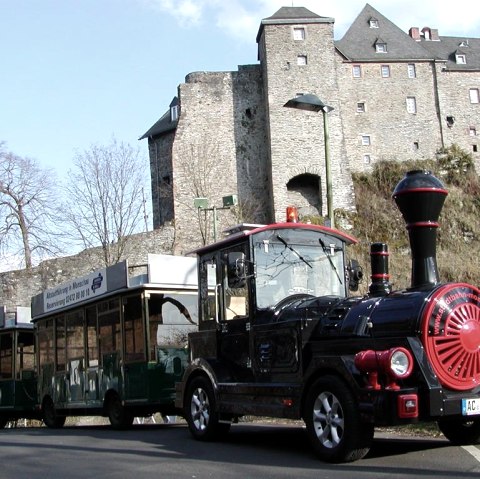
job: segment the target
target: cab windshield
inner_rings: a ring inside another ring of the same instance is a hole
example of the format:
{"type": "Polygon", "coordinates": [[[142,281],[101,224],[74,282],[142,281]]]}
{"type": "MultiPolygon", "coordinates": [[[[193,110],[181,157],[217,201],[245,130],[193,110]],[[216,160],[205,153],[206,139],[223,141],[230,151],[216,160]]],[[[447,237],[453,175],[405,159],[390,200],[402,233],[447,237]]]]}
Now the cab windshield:
{"type": "Polygon", "coordinates": [[[279,230],[268,233],[265,238],[260,237],[254,241],[254,251],[256,270],[256,300],[258,308],[271,308],[289,296],[297,294],[304,294],[316,297],[330,295],[345,297],[346,293],[344,273],[344,263],[343,244],[340,240],[319,232],[313,231],[279,230]]]}

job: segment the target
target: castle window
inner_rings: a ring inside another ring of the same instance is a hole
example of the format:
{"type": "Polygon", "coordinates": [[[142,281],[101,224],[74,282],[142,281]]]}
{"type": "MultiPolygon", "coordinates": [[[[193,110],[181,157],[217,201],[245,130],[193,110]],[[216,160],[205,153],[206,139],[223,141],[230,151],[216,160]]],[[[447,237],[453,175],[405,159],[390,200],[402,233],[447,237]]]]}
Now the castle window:
{"type": "Polygon", "coordinates": [[[407,97],[406,101],[407,111],[409,113],[413,114],[417,113],[416,98],[414,97],[407,97]]]}
{"type": "Polygon", "coordinates": [[[302,65],[300,66],[307,65],[307,56],[305,55],[298,55],[297,58],[297,65],[302,65]]]}
{"type": "Polygon", "coordinates": [[[361,76],[361,66],[359,65],[353,65],[352,70],[352,74],[354,78],[360,78],[361,76]]]}
{"type": "Polygon", "coordinates": [[[462,54],[456,54],[456,63],[459,64],[466,64],[466,55],[462,54]]]}
{"type": "Polygon", "coordinates": [[[408,64],[407,68],[408,74],[408,78],[415,78],[416,76],[416,69],[415,64],[408,64]]]}
{"type": "Polygon", "coordinates": [[[472,146],[472,150],[475,154],[478,150],[478,148],[476,144],[475,144],[473,145],[472,146]]]}
{"type": "Polygon", "coordinates": [[[373,18],[371,18],[369,22],[369,23],[370,28],[379,28],[379,23],[377,19],[373,18]]]}
{"type": "Polygon", "coordinates": [[[470,128],[469,126],[469,135],[472,136],[476,136],[477,134],[476,128],[471,126],[470,128]]]}
{"type": "Polygon", "coordinates": [[[305,29],[303,28],[293,28],[293,39],[297,41],[300,41],[305,40],[305,29]]]}
{"type": "Polygon", "coordinates": [[[381,74],[382,78],[386,78],[390,77],[390,69],[389,65],[382,65],[381,68],[381,74]]]}
{"type": "Polygon", "coordinates": [[[418,151],[419,149],[419,142],[417,141],[416,140],[413,144],[413,149],[414,151],[418,151]]]}
{"type": "Polygon", "coordinates": [[[363,161],[365,165],[369,165],[371,162],[371,156],[370,154],[367,154],[363,155],[363,161]]]}
{"type": "Polygon", "coordinates": [[[177,105],[170,107],[170,121],[172,122],[178,120],[179,113],[179,109],[178,105],[177,105]]]}
{"type": "Polygon", "coordinates": [[[375,44],[376,52],[379,53],[387,53],[387,44],[383,42],[378,42],[375,44]]]}
{"type": "Polygon", "coordinates": [[[480,102],[480,98],[479,89],[477,88],[473,88],[469,90],[470,102],[473,104],[477,104],[480,102]]]}
{"type": "Polygon", "coordinates": [[[371,142],[371,138],[370,135],[362,135],[361,139],[363,147],[364,146],[370,146],[371,142]]]}
{"type": "Polygon", "coordinates": [[[356,111],[359,113],[365,113],[365,103],[363,102],[358,102],[357,105],[356,111]]]}

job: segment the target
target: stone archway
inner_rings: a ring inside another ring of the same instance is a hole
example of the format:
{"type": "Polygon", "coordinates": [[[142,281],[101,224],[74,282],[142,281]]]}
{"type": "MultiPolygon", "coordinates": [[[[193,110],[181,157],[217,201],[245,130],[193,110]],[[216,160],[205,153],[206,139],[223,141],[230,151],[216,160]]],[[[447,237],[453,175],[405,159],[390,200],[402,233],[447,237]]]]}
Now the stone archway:
{"type": "Polygon", "coordinates": [[[290,179],[287,184],[287,196],[290,205],[297,207],[300,217],[305,215],[318,216],[322,216],[322,210],[323,208],[322,201],[321,180],[319,175],[310,173],[302,173],[290,179]]]}

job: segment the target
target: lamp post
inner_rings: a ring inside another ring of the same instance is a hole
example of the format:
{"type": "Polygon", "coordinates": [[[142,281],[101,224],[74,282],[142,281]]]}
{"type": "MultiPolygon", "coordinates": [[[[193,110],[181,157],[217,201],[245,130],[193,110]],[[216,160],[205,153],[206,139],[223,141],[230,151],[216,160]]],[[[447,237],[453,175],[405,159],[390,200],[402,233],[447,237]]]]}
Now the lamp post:
{"type": "Polygon", "coordinates": [[[327,204],[327,215],[329,219],[331,228],[335,227],[334,221],[333,202],[331,171],[330,159],[329,142],[328,113],[334,110],[334,108],[325,104],[314,94],[304,94],[290,100],[283,106],[286,107],[315,112],[321,111],[323,116],[324,143],[325,153],[325,174],[326,182],[327,204]]]}
{"type": "Polygon", "coordinates": [[[222,198],[223,206],[221,207],[214,206],[212,207],[208,207],[208,199],[203,197],[199,197],[194,199],[194,205],[198,210],[209,211],[213,211],[213,238],[215,243],[217,239],[217,226],[218,222],[217,211],[220,210],[229,209],[234,206],[238,205],[238,200],[236,195],[229,195],[222,198]]]}

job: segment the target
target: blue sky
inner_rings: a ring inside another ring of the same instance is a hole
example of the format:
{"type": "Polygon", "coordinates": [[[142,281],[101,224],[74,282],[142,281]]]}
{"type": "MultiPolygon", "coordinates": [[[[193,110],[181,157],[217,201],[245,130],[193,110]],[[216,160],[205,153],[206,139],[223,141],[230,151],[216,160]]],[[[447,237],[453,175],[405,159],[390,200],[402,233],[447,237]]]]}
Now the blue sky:
{"type": "MultiPolygon", "coordinates": [[[[270,16],[282,6],[303,6],[320,15],[335,18],[335,37],[340,38],[365,5],[363,0],[183,0],[0,0],[0,141],[5,141],[7,149],[19,155],[37,159],[42,166],[54,169],[62,177],[71,165],[76,150],[83,151],[93,144],[108,144],[113,136],[118,140],[140,146],[147,158],[147,141],[138,142],[138,138],[163,114],[187,74],[194,71],[235,71],[238,65],[257,63],[256,35],[261,19],[270,16]]],[[[370,1],[371,5],[406,32],[411,26],[438,28],[441,35],[480,37],[480,11],[475,0],[447,4],[434,0],[370,1]]]]}

